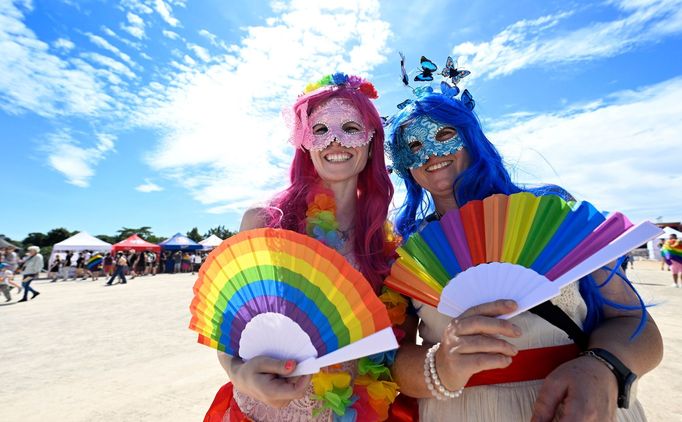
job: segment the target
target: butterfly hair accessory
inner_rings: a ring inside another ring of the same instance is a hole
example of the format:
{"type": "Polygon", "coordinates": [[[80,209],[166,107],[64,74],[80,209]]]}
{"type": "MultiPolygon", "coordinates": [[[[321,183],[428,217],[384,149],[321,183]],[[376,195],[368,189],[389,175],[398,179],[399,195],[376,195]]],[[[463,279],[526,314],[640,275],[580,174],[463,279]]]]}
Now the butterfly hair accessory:
{"type": "MultiPolygon", "coordinates": [[[[416,82],[425,82],[429,84],[413,87],[410,83],[410,79],[406,70],[406,60],[403,53],[399,52],[400,57],[401,75],[401,79],[404,85],[412,89],[414,96],[418,99],[431,94],[435,92],[449,98],[455,99],[461,93],[460,89],[457,85],[463,78],[471,74],[470,71],[458,68],[455,60],[448,56],[445,66],[441,72],[437,72],[438,66],[431,60],[421,55],[420,64],[417,75],[412,79],[416,82]],[[446,79],[440,82],[440,92],[435,91],[430,82],[434,82],[434,75],[439,75],[446,79]]],[[[475,103],[469,91],[465,89],[461,94],[460,99],[469,110],[473,110],[475,103]]],[[[413,104],[415,99],[409,98],[396,105],[399,110],[404,110],[413,104]]]]}

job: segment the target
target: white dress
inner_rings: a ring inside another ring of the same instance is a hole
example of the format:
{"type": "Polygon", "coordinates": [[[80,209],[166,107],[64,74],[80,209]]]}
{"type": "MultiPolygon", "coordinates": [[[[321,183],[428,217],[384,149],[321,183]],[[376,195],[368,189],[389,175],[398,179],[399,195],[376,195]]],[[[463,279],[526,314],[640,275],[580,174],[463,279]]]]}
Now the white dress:
{"type": "MultiPolygon", "coordinates": [[[[490,422],[527,421],[531,419],[533,406],[543,380],[530,381],[478,386],[465,388],[463,394],[458,398],[442,401],[433,398],[419,399],[420,420],[429,422],[444,421],[490,422]]],[[[524,312],[510,320],[522,329],[524,336],[514,339],[506,339],[520,350],[564,345],[572,343],[565,332],[555,327],[536,315],[529,312],[524,312]]],[[[433,307],[414,300],[414,305],[421,320],[419,328],[420,334],[425,342],[438,343],[451,318],[441,314],[433,307]]],[[[551,301],[559,307],[581,327],[588,310],[578,290],[578,283],[573,283],[562,290],[562,294],[551,301]]],[[[634,399],[628,409],[618,409],[617,418],[618,422],[631,421],[646,421],[642,405],[634,399]]],[[[636,389],[634,385],[631,394],[636,394],[636,389]]]]}

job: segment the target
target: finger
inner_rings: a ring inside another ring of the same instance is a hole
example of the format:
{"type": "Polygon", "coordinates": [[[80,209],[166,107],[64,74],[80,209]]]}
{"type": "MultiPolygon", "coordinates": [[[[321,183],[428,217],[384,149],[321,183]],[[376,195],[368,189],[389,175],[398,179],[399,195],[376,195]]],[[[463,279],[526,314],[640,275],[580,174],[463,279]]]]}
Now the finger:
{"type": "Polygon", "coordinates": [[[506,314],[512,312],[517,309],[517,305],[515,301],[507,299],[502,299],[491,302],[488,302],[474,306],[466,310],[459,318],[465,318],[474,315],[497,316],[506,314]]]}
{"type": "Polygon", "coordinates": [[[563,400],[566,394],[566,386],[552,381],[551,379],[546,379],[543,384],[538,394],[534,407],[531,422],[549,422],[553,420],[558,411],[558,407],[563,400]]]}
{"type": "Polygon", "coordinates": [[[469,372],[473,374],[487,370],[504,368],[511,364],[512,360],[511,357],[500,354],[476,353],[478,354],[470,354],[460,355],[458,363],[458,368],[466,368],[466,372],[469,372]]]}
{"type": "Polygon", "coordinates": [[[451,324],[452,329],[448,332],[450,336],[461,336],[482,334],[495,335],[501,335],[514,338],[522,335],[521,329],[514,324],[506,320],[485,316],[472,316],[467,318],[454,320],[451,324]]]}
{"type": "Polygon", "coordinates": [[[278,360],[263,356],[259,356],[252,359],[256,373],[275,374],[284,376],[288,375],[294,371],[296,367],[296,362],[293,360],[278,360]]]}
{"type": "Polygon", "coordinates": [[[450,355],[457,354],[491,353],[496,353],[508,356],[514,356],[518,353],[518,349],[508,342],[503,340],[484,335],[473,335],[458,338],[458,344],[449,349],[448,351],[450,355]]]}
{"type": "Polygon", "coordinates": [[[572,393],[569,389],[564,398],[557,407],[557,415],[559,420],[563,422],[595,422],[600,421],[613,420],[613,415],[610,417],[604,414],[600,414],[600,410],[604,406],[600,406],[593,400],[594,396],[590,397],[579,397],[572,393]]]}
{"type": "Polygon", "coordinates": [[[280,400],[286,400],[288,401],[300,398],[306,395],[307,389],[310,382],[311,376],[300,376],[296,382],[290,382],[290,379],[275,378],[271,382],[273,387],[270,392],[269,395],[275,399],[280,400]]]}

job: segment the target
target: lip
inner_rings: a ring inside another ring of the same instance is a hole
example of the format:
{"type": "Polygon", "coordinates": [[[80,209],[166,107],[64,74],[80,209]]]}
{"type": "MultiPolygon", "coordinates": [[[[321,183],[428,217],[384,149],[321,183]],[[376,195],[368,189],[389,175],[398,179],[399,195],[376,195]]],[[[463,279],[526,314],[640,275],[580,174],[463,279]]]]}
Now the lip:
{"type": "Polygon", "coordinates": [[[324,152],[321,156],[325,162],[332,164],[340,164],[345,163],[349,161],[353,158],[354,154],[346,150],[331,150],[324,152]],[[348,157],[344,160],[337,160],[329,159],[333,156],[336,156],[336,158],[343,156],[348,157]]]}
{"type": "Polygon", "coordinates": [[[449,167],[453,164],[454,160],[444,160],[436,162],[430,164],[425,167],[425,171],[429,173],[434,173],[449,167]]]}

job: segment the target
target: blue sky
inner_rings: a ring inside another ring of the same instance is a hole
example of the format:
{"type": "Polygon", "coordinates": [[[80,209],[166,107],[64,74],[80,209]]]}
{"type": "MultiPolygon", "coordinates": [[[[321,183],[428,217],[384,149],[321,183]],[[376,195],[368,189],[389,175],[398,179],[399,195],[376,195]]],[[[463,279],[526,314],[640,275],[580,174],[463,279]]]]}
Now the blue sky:
{"type": "Polygon", "coordinates": [[[620,210],[635,220],[661,218],[668,221],[682,219],[682,153],[682,0],[544,1],[299,1],[245,2],[213,0],[0,0],[0,140],[3,152],[5,204],[0,232],[15,238],[61,226],[97,234],[112,234],[121,227],[151,226],[155,234],[168,236],[197,226],[201,232],[219,224],[236,229],[244,208],[260,203],[283,185],[292,151],[280,112],[309,82],[337,69],[368,76],[381,94],[376,104],[385,116],[410,94],[400,83],[398,51],[406,53],[408,71],[415,71],[423,54],[442,66],[449,54],[473,74],[463,82],[477,101],[476,110],[490,139],[499,147],[518,182],[554,182],[605,210],[620,210]]]}

